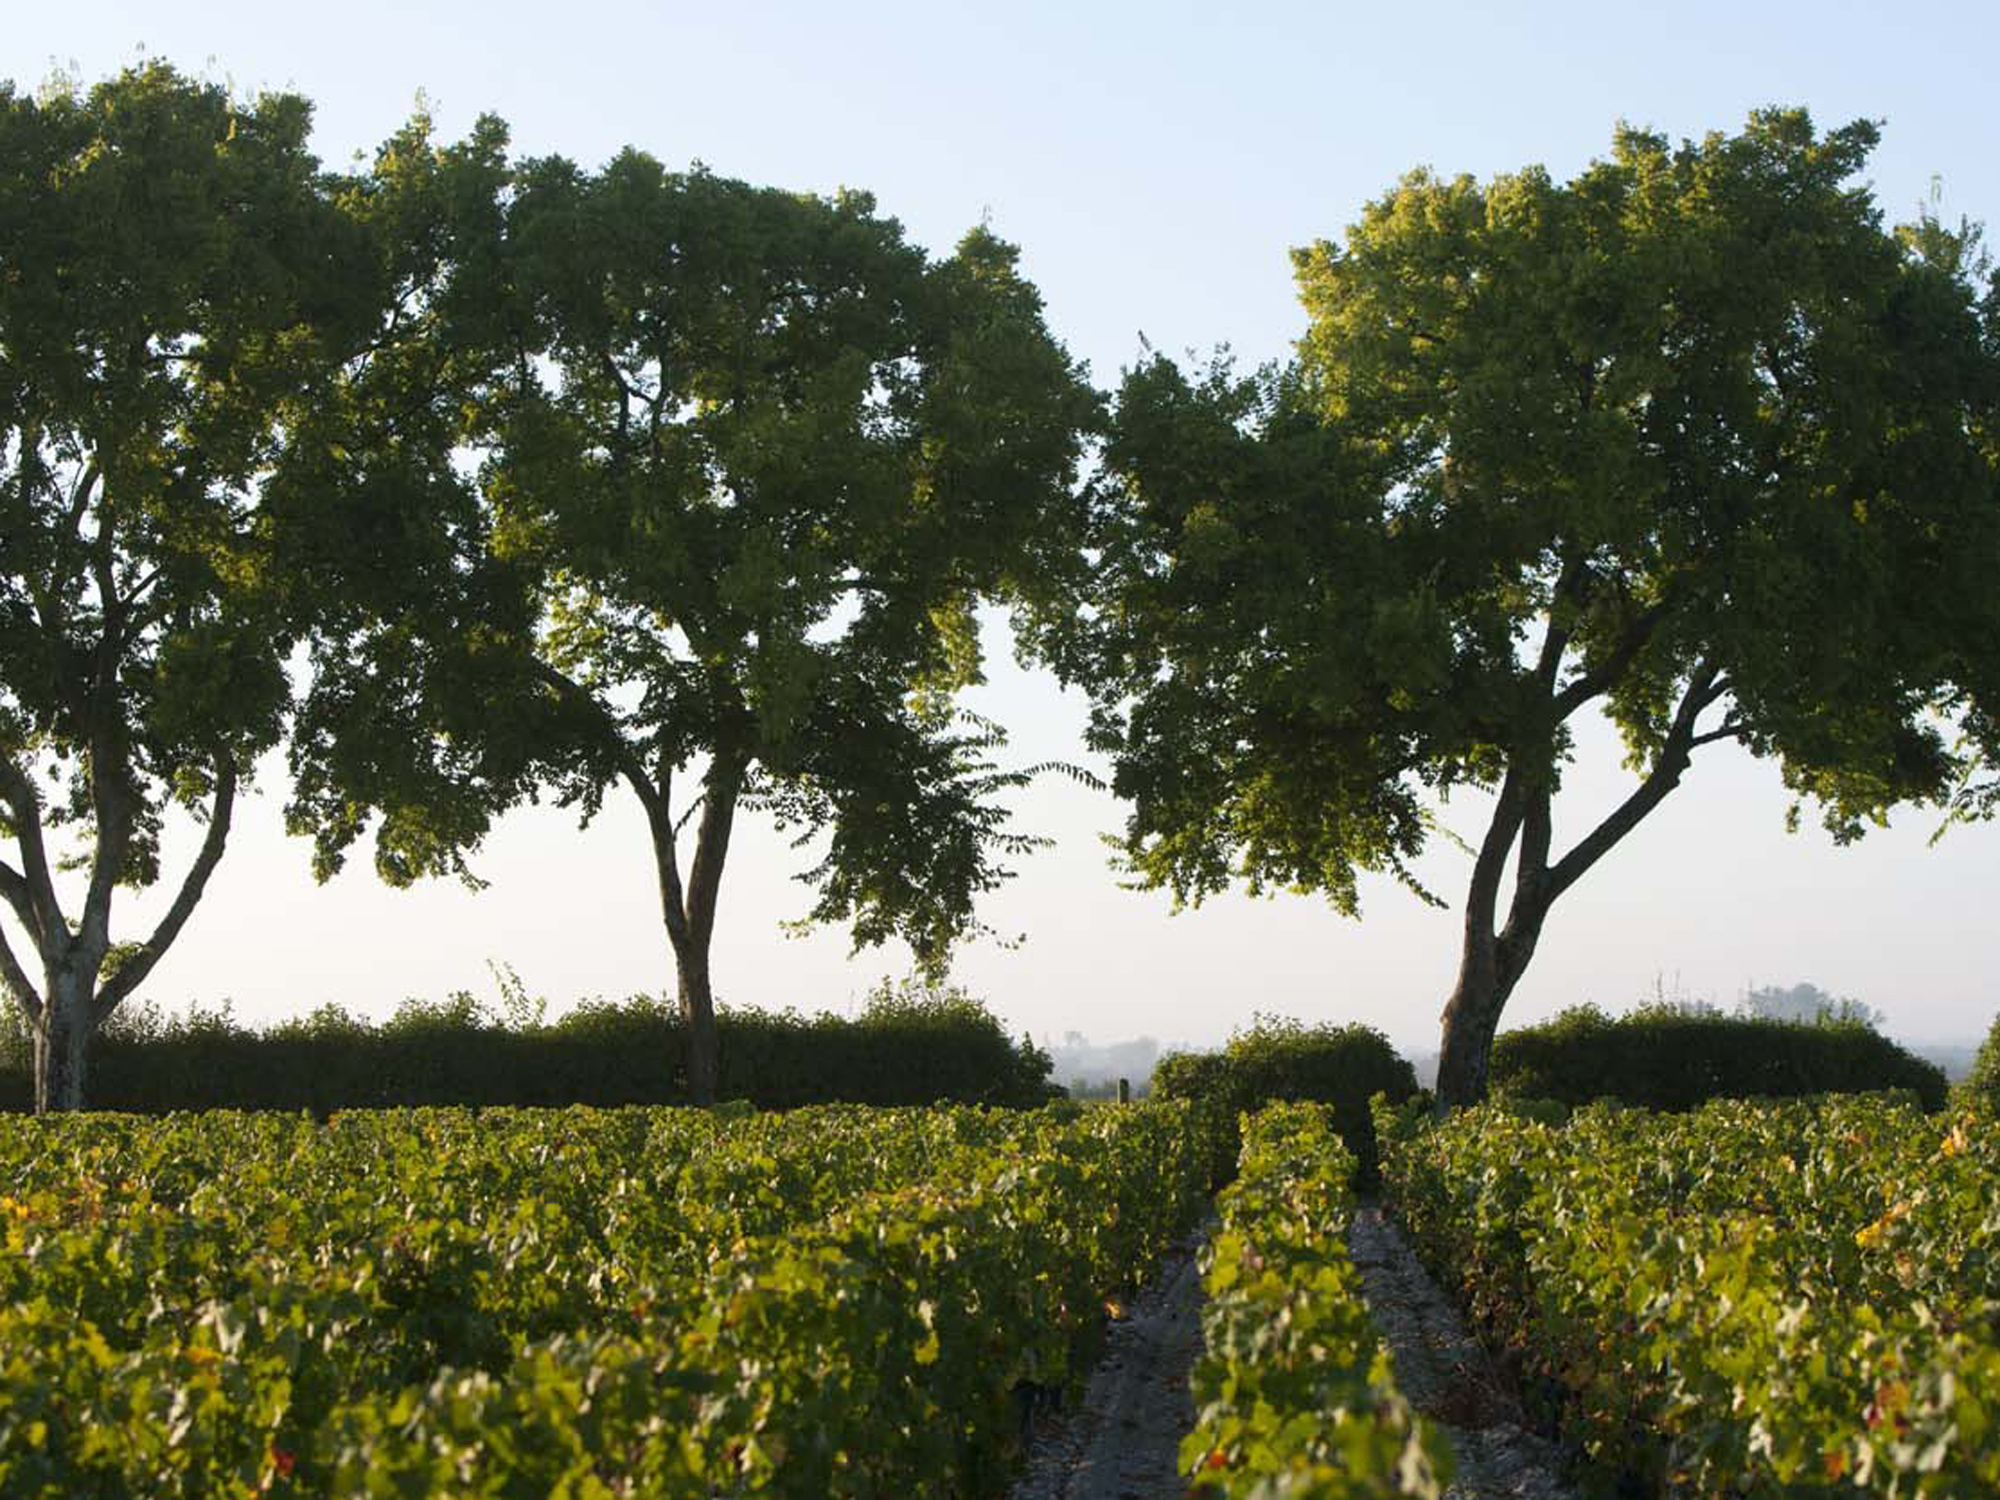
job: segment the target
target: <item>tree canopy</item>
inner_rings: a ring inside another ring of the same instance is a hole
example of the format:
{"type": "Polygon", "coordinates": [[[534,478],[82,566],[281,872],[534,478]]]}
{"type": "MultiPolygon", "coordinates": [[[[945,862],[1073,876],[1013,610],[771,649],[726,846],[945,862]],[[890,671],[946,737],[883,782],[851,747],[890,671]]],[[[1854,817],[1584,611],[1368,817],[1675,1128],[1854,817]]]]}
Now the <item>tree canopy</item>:
{"type": "Polygon", "coordinates": [[[142,980],[185,925],[223,849],[237,792],[258,754],[281,739],[291,692],[284,667],[296,617],[258,494],[292,419],[365,326],[366,256],[331,205],[320,168],[305,148],[310,108],[291,94],[240,101],[153,64],[83,91],[59,84],[30,99],[0,87],[0,829],[17,855],[0,864],[0,890],[35,950],[17,955],[0,932],[0,975],[36,1038],[38,1099],[44,1108],[78,1105],[87,1037],[142,980]],[[206,836],[154,931],[138,943],[113,943],[114,892],[162,880],[161,827],[175,803],[206,820],[206,836]],[[80,902],[65,903],[59,877],[70,868],[84,877],[80,902]]]}
{"type": "Polygon", "coordinates": [[[933,262],[860,192],[827,199],[755,187],[626,152],[595,173],[563,160],[442,166],[464,180],[435,282],[417,299],[441,346],[461,425],[433,433],[425,476],[438,504],[414,506],[417,551],[447,559],[459,587],[361,612],[317,651],[315,700],[296,748],[298,825],[314,828],[328,869],[378,811],[378,865],[395,880],[459,869],[496,812],[545,787],[589,816],[621,781],[644,806],[690,1034],[690,1083],[698,1098],[714,1078],[708,950],[735,812],[748,805],[828,847],[803,876],[817,887],[813,919],[850,921],[858,943],[898,936],[936,962],[1022,839],[1005,831],[991,794],[1018,779],[990,765],[995,730],[954,718],[950,694],[978,677],[977,601],[1037,595],[1074,567],[1073,474],[1096,399],[1045,326],[1013,249],[982,229],[933,262]],[[680,851],[683,824],[697,815],[690,861],[680,851]],[[355,739],[357,709],[383,732],[355,739]]]}
{"type": "Polygon", "coordinates": [[[1141,879],[1194,901],[1237,880],[1319,892],[1351,912],[1360,871],[1408,872],[1434,827],[1435,800],[1467,787],[1494,798],[1469,881],[1460,981],[1447,1007],[1441,1098],[1477,1099],[1498,1014],[1531,957],[1550,906],[1678,785],[1697,749],[1728,740],[1778,762],[1787,785],[1847,841],[1905,802],[1944,803],[1995,755],[2000,600],[2000,305],[1972,232],[1934,219],[1893,231],[1857,177],[1878,137],[1866,122],[1819,134],[1803,111],[1756,113],[1740,134],[1684,143],[1621,128],[1609,156],[1564,184],[1533,168],[1483,184],[1416,171],[1372,205],[1342,243],[1321,242],[1293,256],[1308,325],[1292,362],[1245,378],[1222,363],[1194,375],[1157,358],[1125,377],[1097,491],[1094,606],[1045,621],[1041,649],[1094,699],[1093,734],[1132,805],[1123,852],[1141,879]],[[1622,733],[1637,780],[1615,811],[1559,848],[1552,810],[1580,713],[1602,710],[1622,733]]]}

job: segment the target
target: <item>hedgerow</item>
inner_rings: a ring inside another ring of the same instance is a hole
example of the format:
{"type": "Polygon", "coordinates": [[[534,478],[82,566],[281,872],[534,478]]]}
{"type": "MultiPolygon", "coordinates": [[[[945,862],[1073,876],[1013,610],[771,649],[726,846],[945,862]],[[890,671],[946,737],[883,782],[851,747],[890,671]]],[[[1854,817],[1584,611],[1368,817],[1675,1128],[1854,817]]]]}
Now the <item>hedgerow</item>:
{"type": "Polygon", "coordinates": [[[1782,1097],[1908,1089],[1931,1111],[1944,1108],[1949,1087],[1943,1071],[1857,1020],[1798,1021],[1691,1012],[1665,1006],[1649,1006],[1615,1019],[1592,1005],[1569,1009],[1547,1022],[1502,1033],[1495,1041],[1490,1061],[1489,1084],[1495,1092],[1581,1105],[1605,1098],[1652,1109],[1684,1111],[1716,1098],[1782,1097]]]}
{"type": "MultiPolygon", "coordinates": [[[[144,1007],[118,1013],[93,1045],[87,1096],[93,1108],[149,1114],[208,1109],[334,1110],[383,1107],[679,1104],[687,1101],[683,1024],[670,1001],[641,995],[620,1003],[589,1001],[552,1020],[512,982],[503,979],[506,1007],[494,1008],[461,991],[442,1002],[406,1001],[388,1020],[375,1022],[331,1004],[263,1029],[244,1026],[225,1008],[195,1008],[175,1017],[144,1007]]],[[[835,1101],[893,1106],[949,1102],[1035,1108],[1056,1094],[1048,1055],[1026,1038],[1012,1039],[986,1006],[961,990],[883,986],[852,1016],[726,1009],[719,1015],[720,1095],[774,1110],[835,1101]]],[[[28,1110],[33,1098],[25,1036],[0,1036],[0,1110],[28,1110]]]]}
{"type": "Polygon", "coordinates": [[[1330,1106],[1335,1129],[1355,1158],[1357,1183],[1366,1186],[1374,1180],[1376,1153],[1369,1101],[1379,1091],[1398,1103],[1418,1091],[1414,1071],[1379,1030],[1360,1024],[1307,1026],[1301,1021],[1259,1014],[1248,1028],[1236,1030],[1220,1053],[1171,1053],[1161,1059],[1152,1076],[1152,1092],[1156,1097],[1191,1099],[1224,1123],[1213,1178],[1218,1185],[1234,1173],[1240,1143],[1235,1126],[1240,1117],[1273,1102],[1317,1102],[1330,1106]]]}

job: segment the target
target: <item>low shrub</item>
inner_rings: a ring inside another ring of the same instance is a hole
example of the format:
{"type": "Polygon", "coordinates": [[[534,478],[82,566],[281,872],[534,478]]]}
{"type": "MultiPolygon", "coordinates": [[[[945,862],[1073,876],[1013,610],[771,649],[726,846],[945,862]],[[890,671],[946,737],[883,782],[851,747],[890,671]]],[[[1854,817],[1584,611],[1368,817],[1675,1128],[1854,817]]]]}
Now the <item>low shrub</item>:
{"type": "Polygon", "coordinates": [[[1232,1175],[1241,1143],[1234,1122],[1272,1102],[1315,1102],[1330,1106],[1333,1124],[1357,1162],[1356,1183],[1367,1187],[1375,1181],[1377,1154],[1369,1100],[1380,1091],[1396,1104],[1418,1093],[1414,1070],[1378,1030],[1361,1024],[1308,1026],[1297,1020],[1257,1015],[1249,1028],[1236,1031],[1220,1053],[1171,1053],[1159,1060],[1151,1086],[1155,1097],[1191,1099],[1223,1115],[1228,1126],[1218,1132],[1217,1184],[1232,1175]]]}
{"type": "Polygon", "coordinates": [[[1593,1005],[1569,1009],[1546,1023],[1501,1034],[1494,1043],[1488,1078],[1496,1095],[1582,1105],[1603,1098],[1659,1110],[1688,1110],[1712,1099],[1910,1090],[1929,1112],[1944,1108],[1948,1092],[1944,1071],[1852,1018],[1797,1021],[1685,1011],[1669,1007],[1645,1007],[1615,1020],[1593,1005]]]}
{"type": "Polygon", "coordinates": [[[1995,1020],[1962,1086],[1966,1096],[1992,1113],[2000,1114],[2000,1015],[1995,1020]]]}
{"type": "MultiPolygon", "coordinates": [[[[214,1108],[306,1110],[322,1116],[338,1109],[423,1105],[514,1106],[670,1104],[686,1102],[685,1051],[680,1020],[672,1001],[641,995],[620,1003],[592,1000],[551,1021],[505,977],[500,1012],[461,991],[441,1002],[406,1001],[388,1021],[375,1022],[331,1004],[261,1030],[237,1022],[226,1006],[169,1017],[153,1006],[120,1012],[91,1045],[87,1095],[91,1108],[149,1114],[214,1108]]],[[[719,1095],[769,1109],[838,1102],[891,1106],[954,1102],[1035,1108],[1062,1092],[1049,1083],[1050,1057],[1025,1037],[1015,1042],[985,1005],[959,988],[908,984],[877,988],[856,1017],[726,1009],[718,1015],[719,1095]]],[[[32,1077],[24,1037],[0,1046],[0,1110],[32,1108],[32,1077]]]]}

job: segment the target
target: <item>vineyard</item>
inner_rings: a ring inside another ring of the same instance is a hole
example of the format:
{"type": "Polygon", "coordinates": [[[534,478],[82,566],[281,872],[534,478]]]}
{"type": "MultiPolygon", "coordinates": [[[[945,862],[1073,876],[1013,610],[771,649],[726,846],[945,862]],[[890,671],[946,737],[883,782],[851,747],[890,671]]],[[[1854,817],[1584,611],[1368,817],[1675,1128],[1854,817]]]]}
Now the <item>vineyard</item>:
{"type": "MultiPolygon", "coordinates": [[[[784,1113],[674,1109],[424,1109],[336,1114],[83,1115],[0,1124],[0,1494],[7,1496],[972,1496],[1004,1494],[1030,1436],[1032,1412],[1066,1400],[1096,1357],[1118,1302],[1208,1210],[1217,1115],[1180,1101],[1088,1110],[821,1106],[784,1113]]],[[[1581,1495],[1970,1496],[2000,1493],[1991,1392],[2000,1389],[2000,1146],[1983,1114],[1930,1115],[1880,1096],[1714,1105],[1684,1116],[1592,1106],[1559,1126],[1495,1105],[1434,1125],[1418,1103],[1376,1107],[1385,1199],[1510,1372],[1540,1424],[1563,1437],[1581,1495]]],[[[1451,1433],[1405,1400],[1347,1247],[1356,1161],[1323,1105],[1275,1104],[1243,1119],[1237,1173],[1214,1201],[1191,1431],[1179,1467],[1200,1500],[1438,1496],[1453,1470],[1451,1433]]]]}
{"type": "Polygon", "coordinates": [[[991,1491],[1015,1453],[1023,1390],[1064,1387],[1101,1326],[1105,1293],[1137,1278],[1200,1211],[1206,1161],[1184,1105],[1093,1112],[823,1108],[737,1118],[677,1109],[355,1113],[318,1127],[305,1117],[213,1114],[148,1121],[108,1115],[11,1124],[0,1135],[0,1217],[0,1493],[13,1497],[256,1495],[960,1495],[991,1491]]]}
{"type": "Polygon", "coordinates": [[[2000,1383],[2000,1142],[1983,1113],[1925,1115],[1889,1097],[1829,1097],[1771,1104],[1719,1101],[1688,1115],[1656,1115],[1595,1105],[1559,1127],[1488,1107],[1434,1128],[1410,1110],[1378,1109],[1387,1191],[1426,1259],[1459,1291],[1490,1345],[1513,1351],[1524,1384],[1580,1455],[1584,1479],[1599,1492],[1651,1496],[1988,1496],[2000,1493],[2000,1435],[1993,1406],[2000,1383]]]}

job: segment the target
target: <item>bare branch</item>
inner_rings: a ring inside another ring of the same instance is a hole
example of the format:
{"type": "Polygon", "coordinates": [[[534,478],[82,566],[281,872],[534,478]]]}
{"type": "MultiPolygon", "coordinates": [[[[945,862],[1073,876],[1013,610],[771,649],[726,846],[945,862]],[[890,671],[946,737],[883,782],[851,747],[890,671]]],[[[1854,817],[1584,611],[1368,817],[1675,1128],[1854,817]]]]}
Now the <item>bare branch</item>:
{"type": "Polygon", "coordinates": [[[706,804],[706,795],[696,798],[693,804],[677,818],[673,822],[672,826],[676,838],[683,832],[687,824],[706,804]]]}
{"type": "Polygon", "coordinates": [[[1581,554],[1573,554],[1566,558],[1551,592],[1551,606],[1548,631],[1545,636],[1535,670],[1535,678],[1545,691],[1553,692],[1558,672],[1573,632],[1569,626],[1557,624],[1555,607],[1564,603],[1578,603],[1577,590],[1583,578],[1585,563],[1581,554]]]}
{"type": "Polygon", "coordinates": [[[1551,904],[1660,803],[1678,784],[1689,763],[1695,723],[1701,711],[1716,701],[1719,667],[1705,662],[1697,667],[1688,682],[1663,746],[1650,772],[1632,793],[1550,870],[1545,897],[1551,904]]]}
{"type": "Polygon", "coordinates": [[[101,469],[94,458],[84,466],[70,492],[63,530],[58,540],[58,550],[80,539],[82,519],[87,510],[91,497],[101,481],[101,469]]]}
{"type": "Polygon", "coordinates": [[[55,944],[68,940],[68,926],[57,898],[43,836],[40,796],[27,774],[11,760],[0,760],[0,796],[7,802],[23,864],[22,874],[33,919],[27,922],[33,940],[46,952],[55,944]]]}
{"type": "Polygon", "coordinates": [[[175,940],[197,904],[214,869],[223,853],[231,823],[237,786],[237,771],[233,758],[225,752],[217,755],[215,790],[203,843],[175,898],[149,939],[101,985],[97,1000],[98,1022],[102,1022],[146,977],[175,940]]]}
{"type": "Polygon", "coordinates": [[[1501,787],[1490,823],[1475,861],[1468,893],[1465,919],[1468,936],[1484,947],[1492,944],[1499,884],[1507,857],[1513,848],[1526,813],[1524,786],[1526,772],[1519,766],[1510,766],[1501,787]]]}
{"type": "Polygon", "coordinates": [[[670,940],[677,952],[687,944],[691,936],[676,847],[677,827],[670,804],[671,772],[663,757],[656,782],[611,712],[590,690],[540,657],[532,657],[532,670],[541,681],[596,720],[620,773],[639,798],[646,813],[655,854],[656,872],[660,889],[663,919],[670,940]]]}
{"type": "Polygon", "coordinates": [[[1517,904],[1522,889],[1537,883],[1546,874],[1552,837],[1552,790],[1545,779],[1540,785],[1526,795],[1522,835],[1517,863],[1517,904]]]}
{"type": "Polygon", "coordinates": [[[100,606],[106,621],[106,640],[114,639],[116,632],[112,624],[120,602],[114,571],[114,533],[108,515],[100,513],[97,534],[92,540],[88,555],[89,565],[100,596],[100,606]]]}
{"type": "Polygon", "coordinates": [[[124,602],[128,607],[138,602],[157,582],[163,571],[165,565],[161,564],[154,567],[135,582],[127,591],[124,597],[124,602]]]}
{"type": "Polygon", "coordinates": [[[29,885],[24,876],[3,861],[0,861],[0,898],[5,900],[33,936],[37,921],[29,885]]]}
{"type": "Polygon", "coordinates": [[[742,784],[744,768],[739,760],[727,758],[719,751],[706,774],[703,807],[689,883],[687,910],[690,935],[704,944],[712,932],[723,866],[726,859],[736,805],[742,784]]]}
{"type": "Polygon", "coordinates": [[[1556,719],[1560,722],[1616,684],[1640,654],[1669,612],[1669,607],[1663,600],[1647,608],[1634,618],[1610,653],[1594,668],[1582,673],[1568,684],[1555,698],[1556,719]]]}
{"type": "Polygon", "coordinates": [[[1734,739],[1741,740],[1747,733],[1750,726],[1746,721],[1731,716],[1715,729],[1692,737],[1689,743],[1691,749],[1725,740],[1734,739]]]}
{"type": "Polygon", "coordinates": [[[123,875],[134,829],[137,792],[128,780],[128,749],[121,739],[116,704],[117,682],[116,620],[107,615],[105,640],[100,644],[97,675],[92,694],[92,727],[89,775],[96,836],[91,875],[81,918],[81,933],[94,942],[108,942],[109,912],[114,888],[123,875]]]}
{"type": "Polygon", "coordinates": [[[31,1026],[39,1031],[41,1027],[42,1000],[8,943],[4,929],[0,929],[0,983],[10,991],[31,1026]]]}
{"type": "Polygon", "coordinates": [[[648,806],[649,827],[653,843],[664,925],[678,957],[689,941],[686,907],[678,863],[677,840],[678,826],[671,812],[671,792],[674,767],[669,764],[666,752],[661,750],[657,777],[658,801],[648,806]]]}

